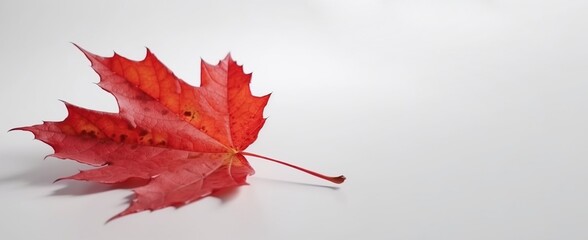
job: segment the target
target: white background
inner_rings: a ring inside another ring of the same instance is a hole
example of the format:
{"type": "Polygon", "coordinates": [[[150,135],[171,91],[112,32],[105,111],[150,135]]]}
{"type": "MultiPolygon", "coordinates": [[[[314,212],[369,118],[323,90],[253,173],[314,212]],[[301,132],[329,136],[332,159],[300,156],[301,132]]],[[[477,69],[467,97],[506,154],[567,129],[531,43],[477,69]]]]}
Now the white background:
{"type": "Polygon", "coordinates": [[[0,102],[2,109],[0,128],[0,239],[489,239],[588,239],[588,47],[588,1],[457,1],[392,1],[376,0],[354,1],[319,0],[297,1],[93,1],[20,1],[0,2],[0,102]],[[59,98],[94,110],[117,111],[114,98],[93,84],[99,80],[83,55],[68,42],[74,42],[99,55],[110,56],[113,50],[132,59],[142,59],[148,46],[174,73],[192,84],[198,84],[200,57],[214,63],[230,52],[248,72],[254,71],[252,89],[258,95],[274,92],[264,114],[270,118],[250,152],[268,155],[327,174],[345,174],[349,181],[338,186],[263,160],[249,159],[257,171],[247,185],[226,199],[207,198],[179,209],[167,209],[128,216],[105,225],[104,221],[124,209],[131,191],[85,182],[64,181],[52,184],[53,179],[73,174],[86,166],[43,156],[52,153],[51,148],[24,132],[4,132],[11,128],[39,123],[43,120],[62,120],[67,113],[59,98]]]}

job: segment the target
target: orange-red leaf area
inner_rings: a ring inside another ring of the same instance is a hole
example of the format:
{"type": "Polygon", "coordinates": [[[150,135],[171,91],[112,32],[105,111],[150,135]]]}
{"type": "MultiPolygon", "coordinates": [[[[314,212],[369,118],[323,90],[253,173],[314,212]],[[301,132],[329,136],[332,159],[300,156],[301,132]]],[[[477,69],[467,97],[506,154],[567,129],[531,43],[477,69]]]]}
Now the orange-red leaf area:
{"type": "Polygon", "coordinates": [[[171,206],[178,207],[225,189],[246,184],[246,178],[255,172],[243,155],[258,157],[283,164],[339,184],[345,180],[343,176],[329,177],[277,160],[242,151],[257,139],[258,133],[264,124],[263,111],[269,99],[269,94],[261,97],[253,96],[250,89],[251,74],[245,74],[242,67],[232,60],[230,55],[215,65],[201,61],[201,87],[194,87],[178,78],[147,49],[146,57],[140,61],[133,61],[116,54],[111,57],[101,57],[78,47],[90,61],[93,69],[100,75],[99,86],[114,96],[118,102],[119,113],[111,113],[91,110],[65,103],[68,113],[65,120],[15,129],[33,132],[35,138],[52,146],[55,153],[49,156],[65,159],[70,159],[97,167],[62,179],[73,179],[113,184],[133,180],[139,180],[146,184],[133,188],[134,194],[129,207],[111,219],[146,210],[155,210],[171,206]]]}
{"type": "Polygon", "coordinates": [[[68,116],[62,122],[50,122],[16,129],[32,132],[36,138],[52,146],[55,152],[50,156],[73,160],[98,167],[61,179],[72,179],[106,183],[117,183],[136,178],[148,180],[147,184],[134,188],[134,196],[129,207],[114,218],[146,210],[155,210],[170,206],[181,206],[209,195],[216,191],[245,184],[247,176],[253,174],[253,170],[241,152],[256,140],[259,131],[264,124],[263,112],[270,95],[258,97],[252,95],[249,86],[252,74],[245,74],[242,67],[232,60],[230,55],[215,65],[201,61],[201,87],[194,87],[179,79],[148,50],[144,60],[133,61],[116,54],[112,57],[101,57],[79,48],[91,62],[93,68],[100,76],[99,86],[116,97],[119,108],[118,114],[86,109],[67,103],[68,116]]]}

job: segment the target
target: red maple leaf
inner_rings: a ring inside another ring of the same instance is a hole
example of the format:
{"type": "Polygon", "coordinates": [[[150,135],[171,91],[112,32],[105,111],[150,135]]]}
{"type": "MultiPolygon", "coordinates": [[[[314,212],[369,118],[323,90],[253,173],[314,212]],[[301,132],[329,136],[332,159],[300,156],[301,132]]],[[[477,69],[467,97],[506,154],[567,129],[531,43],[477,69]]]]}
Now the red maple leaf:
{"type": "Polygon", "coordinates": [[[224,189],[246,184],[246,178],[255,172],[244,156],[253,156],[283,164],[335,183],[343,183],[345,176],[329,177],[274,159],[243,151],[256,140],[258,133],[264,124],[263,112],[270,95],[258,97],[252,95],[249,87],[251,74],[245,74],[242,67],[232,60],[230,54],[216,65],[201,62],[201,87],[194,87],[179,79],[158,60],[148,49],[144,60],[132,61],[116,54],[112,57],[98,56],[78,47],[91,62],[93,68],[100,76],[99,86],[114,95],[118,103],[120,113],[110,113],[86,109],[67,103],[68,116],[62,122],[48,122],[38,125],[14,129],[29,131],[38,139],[53,147],[55,154],[49,155],[63,159],[70,159],[97,167],[62,179],[84,180],[102,183],[119,183],[134,179],[143,179],[146,183],[133,189],[134,196],[129,207],[111,219],[146,210],[155,210],[171,206],[179,207],[224,189]]]}

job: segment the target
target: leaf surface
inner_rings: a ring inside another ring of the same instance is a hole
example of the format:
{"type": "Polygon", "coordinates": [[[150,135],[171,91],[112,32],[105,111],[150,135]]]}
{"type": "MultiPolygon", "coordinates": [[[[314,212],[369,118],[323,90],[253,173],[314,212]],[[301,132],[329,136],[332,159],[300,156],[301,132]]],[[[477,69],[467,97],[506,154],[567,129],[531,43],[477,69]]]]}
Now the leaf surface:
{"type": "Polygon", "coordinates": [[[262,115],[270,95],[256,97],[251,94],[249,87],[251,74],[245,74],[240,66],[228,56],[216,65],[201,62],[201,87],[194,87],[179,79],[148,50],[144,60],[132,61],[116,54],[112,57],[100,57],[80,48],[92,64],[92,68],[100,75],[99,86],[114,95],[119,105],[120,113],[108,113],[81,108],[67,103],[68,117],[62,122],[46,122],[40,125],[18,128],[34,133],[36,138],[52,146],[55,152],[52,156],[65,159],[70,159],[100,167],[63,178],[107,183],[118,183],[134,178],[149,180],[147,184],[134,189],[135,195],[129,207],[115,217],[145,210],[154,210],[170,206],[180,206],[199,199],[221,189],[245,184],[246,177],[254,172],[245,158],[240,152],[254,142],[265,121],[262,115]]]}
{"type": "Polygon", "coordinates": [[[116,98],[119,108],[118,114],[85,109],[65,102],[68,116],[61,122],[51,122],[15,129],[33,132],[36,138],[52,146],[55,152],[52,156],[63,159],[70,159],[97,167],[62,179],[71,179],[107,183],[119,183],[134,179],[145,180],[146,184],[133,188],[134,195],[129,207],[114,218],[146,210],[155,210],[171,206],[178,207],[225,189],[246,184],[246,178],[255,172],[243,155],[258,157],[283,164],[336,183],[342,183],[345,177],[329,177],[273,159],[242,151],[254,142],[265,122],[263,111],[269,99],[269,94],[261,97],[253,96],[250,89],[251,74],[245,74],[242,68],[229,55],[215,66],[201,61],[201,87],[194,87],[178,78],[147,49],[146,57],[140,61],[133,61],[116,54],[111,57],[101,57],[78,47],[90,61],[93,69],[101,76],[98,85],[116,98]]]}

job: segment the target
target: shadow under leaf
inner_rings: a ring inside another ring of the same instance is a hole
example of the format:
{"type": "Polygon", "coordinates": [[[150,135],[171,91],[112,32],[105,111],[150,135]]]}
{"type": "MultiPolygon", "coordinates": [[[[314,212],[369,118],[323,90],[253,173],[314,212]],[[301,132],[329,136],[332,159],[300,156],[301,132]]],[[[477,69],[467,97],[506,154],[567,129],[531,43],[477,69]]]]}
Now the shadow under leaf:
{"type": "Polygon", "coordinates": [[[254,177],[255,181],[260,181],[273,183],[282,184],[293,185],[310,187],[327,188],[325,189],[337,190],[340,188],[336,186],[334,186],[324,185],[307,183],[297,182],[284,180],[274,179],[259,177],[254,177]]]}
{"type": "Polygon", "coordinates": [[[103,192],[111,190],[120,189],[132,189],[147,184],[149,180],[135,178],[131,178],[123,182],[111,184],[105,184],[86,181],[68,180],[60,181],[58,182],[67,184],[62,188],[55,191],[50,195],[54,196],[58,196],[71,195],[75,196],[82,195],[86,195],[103,192]]]}

